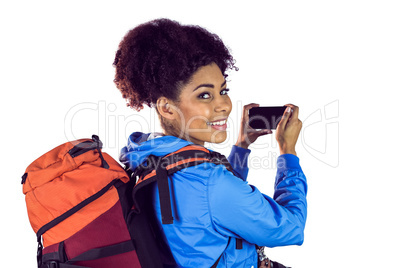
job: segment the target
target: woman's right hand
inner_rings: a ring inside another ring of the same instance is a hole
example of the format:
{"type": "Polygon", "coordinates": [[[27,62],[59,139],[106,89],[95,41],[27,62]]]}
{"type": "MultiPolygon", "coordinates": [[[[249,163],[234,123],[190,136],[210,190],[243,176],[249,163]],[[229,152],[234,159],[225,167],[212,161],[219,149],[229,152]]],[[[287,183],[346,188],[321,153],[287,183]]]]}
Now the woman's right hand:
{"type": "Polygon", "coordinates": [[[277,126],[276,133],[276,139],[278,142],[281,156],[283,154],[292,154],[297,155],[295,149],[296,143],[300,132],[302,127],[302,123],[298,117],[299,111],[299,107],[291,104],[286,104],[287,107],[281,120],[277,126]]]}

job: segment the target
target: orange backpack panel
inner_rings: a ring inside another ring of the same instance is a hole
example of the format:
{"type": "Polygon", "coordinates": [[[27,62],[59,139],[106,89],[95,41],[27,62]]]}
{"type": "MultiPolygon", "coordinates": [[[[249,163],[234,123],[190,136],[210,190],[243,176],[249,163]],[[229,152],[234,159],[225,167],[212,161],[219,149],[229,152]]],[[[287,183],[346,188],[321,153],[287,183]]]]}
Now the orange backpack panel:
{"type": "MultiPolygon", "coordinates": [[[[118,179],[124,182],[130,181],[127,174],[114,159],[104,152],[100,158],[100,150],[96,150],[94,140],[85,139],[65,143],[44,154],[27,167],[24,177],[23,191],[25,195],[29,219],[35,234],[42,227],[89,197],[100,191],[104,187],[113,180],[118,179]],[[102,165],[103,160],[107,162],[109,168],[105,169],[102,165]]],[[[103,195],[78,211],[43,234],[43,243],[45,247],[62,241],[74,234],[113,206],[118,201],[119,197],[115,187],[112,187],[103,195]]]]}

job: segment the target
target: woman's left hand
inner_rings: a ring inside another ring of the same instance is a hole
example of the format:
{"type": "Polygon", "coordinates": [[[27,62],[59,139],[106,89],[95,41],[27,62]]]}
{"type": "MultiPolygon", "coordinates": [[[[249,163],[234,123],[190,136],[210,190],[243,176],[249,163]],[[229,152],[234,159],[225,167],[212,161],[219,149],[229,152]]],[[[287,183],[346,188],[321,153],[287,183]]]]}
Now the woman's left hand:
{"type": "Polygon", "coordinates": [[[247,149],[249,145],[255,141],[258,137],[268,134],[272,134],[272,131],[270,129],[266,129],[258,130],[254,129],[249,126],[249,119],[248,110],[254,107],[259,107],[259,104],[251,103],[252,104],[245,105],[243,108],[243,112],[241,122],[240,131],[238,139],[235,145],[239,147],[241,147],[247,149]]]}

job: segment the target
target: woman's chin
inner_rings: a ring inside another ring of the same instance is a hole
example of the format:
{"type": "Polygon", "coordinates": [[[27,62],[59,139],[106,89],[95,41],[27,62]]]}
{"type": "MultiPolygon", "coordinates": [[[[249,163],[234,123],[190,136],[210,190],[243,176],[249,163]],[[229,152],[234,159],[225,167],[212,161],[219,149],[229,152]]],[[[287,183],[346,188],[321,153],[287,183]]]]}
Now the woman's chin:
{"type": "Polygon", "coordinates": [[[218,144],[223,142],[226,141],[227,137],[227,132],[225,131],[220,131],[220,132],[214,135],[212,135],[210,141],[207,142],[214,143],[218,144]]]}

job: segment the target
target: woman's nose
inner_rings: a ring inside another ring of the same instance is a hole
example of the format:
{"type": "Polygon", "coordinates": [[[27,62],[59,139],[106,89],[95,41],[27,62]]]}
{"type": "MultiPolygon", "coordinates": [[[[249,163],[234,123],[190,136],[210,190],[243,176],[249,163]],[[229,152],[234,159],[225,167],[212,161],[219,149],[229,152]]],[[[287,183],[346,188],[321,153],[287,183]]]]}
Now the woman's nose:
{"type": "Polygon", "coordinates": [[[215,111],[218,112],[230,112],[232,108],[232,105],[230,97],[223,95],[222,95],[216,99],[215,111]]]}

